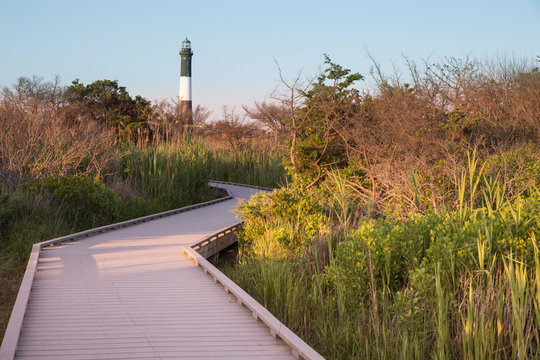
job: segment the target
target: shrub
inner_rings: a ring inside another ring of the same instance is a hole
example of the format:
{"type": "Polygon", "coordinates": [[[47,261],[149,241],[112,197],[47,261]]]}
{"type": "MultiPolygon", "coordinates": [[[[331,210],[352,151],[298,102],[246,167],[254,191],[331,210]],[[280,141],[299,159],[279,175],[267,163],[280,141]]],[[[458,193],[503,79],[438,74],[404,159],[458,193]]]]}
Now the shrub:
{"type": "Polygon", "coordinates": [[[121,198],[115,191],[106,187],[101,181],[95,180],[87,176],[75,176],[54,176],[50,177],[43,182],[35,180],[25,184],[25,190],[31,193],[44,193],[51,196],[55,202],[62,206],[65,210],[65,217],[77,227],[92,227],[98,224],[116,221],[121,218],[120,210],[121,198]]]}
{"type": "Polygon", "coordinates": [[[248,202],[240,207],[239,213],[246,221],[243,233],[240,238],[240,243],[246,251],[256,251],[258,256],[271,256],[272,254],[264,254],[256,250],[274,248],[275,252],[283,255],[296,257],[304,252],[311,239],[317,235],[323,225],[320,208],[314,199],[291,188],[275,189],[271,194],[259,193],[248,202]]]}
{"type": "Polygon", "coordinates": [[[4,184],[0,184],[0,239],[5,239],[7,236],[7,234],[16,218],[20,217],[24,213],[28,212],[30,205],[24,198],[19,196],[15,196],[5,192],[4,184]]]}

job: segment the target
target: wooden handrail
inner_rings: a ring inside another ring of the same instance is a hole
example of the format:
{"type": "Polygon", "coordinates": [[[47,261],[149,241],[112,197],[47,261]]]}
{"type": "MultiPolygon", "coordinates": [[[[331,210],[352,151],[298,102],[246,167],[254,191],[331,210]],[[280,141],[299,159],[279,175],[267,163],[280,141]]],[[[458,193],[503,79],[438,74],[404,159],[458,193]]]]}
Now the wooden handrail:
{"type": "Polygon", "coordinates": [[[225,235],[235,232],[241,229],[243,222],[241,222],[236,224],[229,227],[223,229],[216,233],[209,236],[205,238],[199,242],[190,247],[197,251],[206,246],[217,240],[225,235]]]}

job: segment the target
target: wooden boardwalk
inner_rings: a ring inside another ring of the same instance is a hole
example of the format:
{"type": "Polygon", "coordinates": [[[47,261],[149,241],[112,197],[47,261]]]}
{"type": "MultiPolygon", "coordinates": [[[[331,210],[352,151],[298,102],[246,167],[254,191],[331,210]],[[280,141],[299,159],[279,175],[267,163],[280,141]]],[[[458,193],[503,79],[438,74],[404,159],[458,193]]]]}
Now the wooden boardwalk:
{"type": "Polygon", "coordinates": [[[290,346],[278,337],[274,337],[264,321],[258,321],[251,310],[227,291],[184,253],[183,249],[192,245],[223,228],[238,223],[233,210],[241,199],[245,199],[258,190],[230,185],[220,185],[227,188],[233,199],[159,219],[92,236],[83,240],[43,248],[40,254],[16,347],[15,359],[290,359],[294,358],[290,346]]]}

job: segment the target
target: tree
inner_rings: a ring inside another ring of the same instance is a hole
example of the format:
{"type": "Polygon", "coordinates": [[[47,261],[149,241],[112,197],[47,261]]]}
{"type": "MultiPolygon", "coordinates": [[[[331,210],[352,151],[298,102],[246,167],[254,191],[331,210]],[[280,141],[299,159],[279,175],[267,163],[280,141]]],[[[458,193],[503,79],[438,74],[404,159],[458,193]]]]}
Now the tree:
{"type": "Polygon", "coordinates": [[[118,81],[106,80],[98,80],[88,85],[81,84],[77,78],[66,90],[66,97],[71,107],[72,118],[77,121],[87,118],[94,119],[103,124],[114,128],[118,137],[124,139],[136,139],[135,135],[146,132],[148,128],[148,124],[153,112],[150,101],[138,95],[135,99],[130,96],[125,87],[119,86],[118,81]]]}
{"type": "Polygon", "coordinates": [[[90,174],[98,176],[107,170],[114,155],[108,150],[113,139],[110,131],[93,119],[85,121],[75,121],[67,116],[71,106],[66,96],[65,87],[60,86],[58,76],[52,81],[45,81],[41,78],[21,78],[11,89],[5,88],[0,92],[0,149],[0,176],[6,183],[10,190],[14,190],[19,183],[32,178],[43,178],[56,174],[90,174]]]}
{"type": "Polygon", "coordinates": [[[258,123],[264,128],[268,129],[274,136],[274,141],[275,143],[287,136],[287,120],[291,117],[289,109],[282,103],[255,102],[252,108],[246,106],[242,106],[247,116],[258,123]]]}
{"type": "Polygon", "coordinates": [[[359,110],[361,101],[359,91],[352,87],[356,81],[362,80],[363,76],[358,73],[354,73],[331,61],[330,57],[325,54],[324,56],[327,67],[308,91],[304,93],[305,99],[304,106],[298,110],[302,117],[307,118],[299,137],[297,152],[298,165],[310,183],[306,186],[311,186],[318,182],[324,175],[324,169],[331,167],[343,167],[347,165],[347,146],[342,142],[346,137],[340,136],[340,132],[346,131],[355,115],[359,110]]]}
{"type": "MultiPolygon", "coordinates": [[[[171,100],[164,100],[156,103],[153,109],[154,111],[154,117],[150,124],[156,138],[162,138],[166,140],[179,139],[184,137],[189,120],[188,116],[183,112],[178,100],[175,99],[171,100]]],[[[206,107],[197,105],[190,115],[192,116],[193,126],[199,127],[208,119],[211,113],[206,107]]]]}
{"type": "Polygon", "coordinates": [[[51,116],[55,116],[62,105],[64,100],[64,89],[60,84],[60,79],[57,75],[53,81],[46,81],[41,77],[33,76],[32,78],[22,77],[18,78],[17,82],[13,87],[13,89],[5,88],[2,89],[2,97],[12,105],[14,105],[18,110],[27,114],[31,114],[35,117],[43,118],[44,115],[51,116]]]}
{"type": "Polygon", "coordinates": [[[213,129],[217,136],[226,138],[229,143],[236,153],[242,150],[245,140],[253,139],[258,133],[258,127],[253,123],[246,121],[246,117],[237,114],[234,109],[230,109],[224,105],[221,119],[214,124],[213,129]]]}
{"type": "MultiPolygon", "coordinates": [[[[346,137],[340,135],[339,131],[346,131],[349,122],[360,109],[360,96],[358,90],[352,87],[356,81],[364,79],[360,73],[354,73],[331,61],[330,57],[324,54],[324,62],[328,67],[317,77],[316,81],[309,82],[307,86],[301,86],[298,76],[291,84],[284,80],[279,67],[281,82],[286,87],[287,94],[278,98],[287,118],[280,120],[280,125],[287,131],[289,139],[289,156],[285,164],[295,180],[307,187],[313,186],[324,177],[326,168],[346,166],[347,147],[343,142],[346,137]]],[[[253,112],[259,118],[264,118],[260,113],[266,111],[267,117],[273,119],[270,115],[268,110],[258,105],[253,112]]]]}

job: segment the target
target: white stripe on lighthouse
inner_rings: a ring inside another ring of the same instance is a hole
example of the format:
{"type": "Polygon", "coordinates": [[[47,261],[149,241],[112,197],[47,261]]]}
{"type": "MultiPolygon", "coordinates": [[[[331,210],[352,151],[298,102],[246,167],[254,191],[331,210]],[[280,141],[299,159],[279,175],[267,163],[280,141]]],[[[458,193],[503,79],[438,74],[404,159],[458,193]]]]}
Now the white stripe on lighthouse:
{"type": "Polygon", "coordinates": [[[180,80],[179,97],[179,101],[191,101],[192,99],[192,94],[191,77],[180,76],[180,80]]]}

